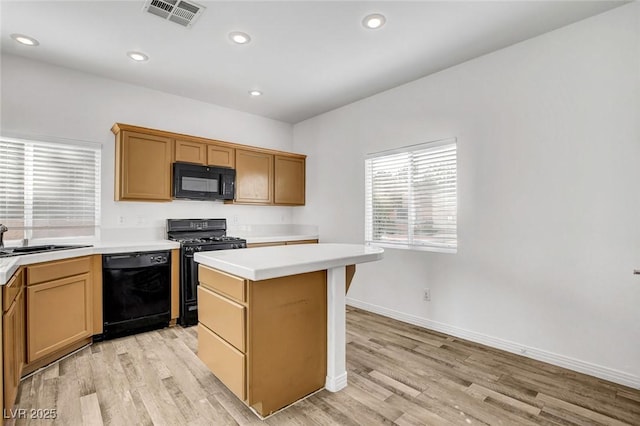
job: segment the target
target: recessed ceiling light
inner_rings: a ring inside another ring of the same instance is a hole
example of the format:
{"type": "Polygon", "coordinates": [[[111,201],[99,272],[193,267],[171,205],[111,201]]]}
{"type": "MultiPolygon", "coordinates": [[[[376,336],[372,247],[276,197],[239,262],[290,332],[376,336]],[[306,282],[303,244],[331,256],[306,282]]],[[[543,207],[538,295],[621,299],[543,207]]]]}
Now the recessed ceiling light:
{"type": "Polygon", "coordinates": [[[134,51],[129,51],[131,52],[127,52],[127,56],[128,56],[133,60],[137,62],[141,62],[148,61],[149,57],[145,54],[140,52],[134,51]]]}
{"type": "Polygon", "coordinates": [[[257,97],[262,95],[263,93],[261,91],[257,90],[250,90],[249,93],[252,97],[257,97]]]}
{"type": "Polygon", "coordinates": [[[251,39],[249,35],[243,32],[231,32],[230,34],[229,32],[229,37],[234,43],[241,44],[245,44],[250,43],[251,39]]]}
{"type": "Polygon", "coordinates": [[[38,40],[28,36],[20,34],[11,34],[10,37],[15,40],[15,41],[24,45],[31,46],[38,46],[39,44],[38,40]]]}
{"type": "Polygon", "coordinates": [[[377,29],[381,27],[385,24],[386,20],[385,16],[380,14],[370,14],[363,19],[363,25],[365,28],[372,29],[377,29]]]}

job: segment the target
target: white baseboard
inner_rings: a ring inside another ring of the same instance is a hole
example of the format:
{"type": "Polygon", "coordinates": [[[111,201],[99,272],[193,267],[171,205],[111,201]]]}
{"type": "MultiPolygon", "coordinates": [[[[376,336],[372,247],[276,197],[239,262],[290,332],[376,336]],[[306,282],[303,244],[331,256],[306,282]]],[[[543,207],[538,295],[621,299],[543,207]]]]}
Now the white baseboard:
{"type": "Polygon", "coordinates": [[[326,376],[325,387],[328,390],[332,392],[337,392],[346,387],[348,383],[347,372],[344,373],[336,377],[332,377],[326,376]]]}
{"type": "Polygon", "coordinates": [[[347,297],[345,301],[348,305],[401,321],[485,345],[569,369],[637,389],[640,389],[640,377],[628,373],[550,352],[487,335],[426,319],[347,297]]]}

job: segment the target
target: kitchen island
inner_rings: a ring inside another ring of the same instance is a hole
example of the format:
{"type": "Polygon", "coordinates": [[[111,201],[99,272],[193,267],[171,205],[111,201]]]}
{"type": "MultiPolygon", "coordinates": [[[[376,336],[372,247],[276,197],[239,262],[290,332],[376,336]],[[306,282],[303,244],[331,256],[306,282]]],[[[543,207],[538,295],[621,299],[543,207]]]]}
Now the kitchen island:
{"type": "Polygon", "coordinates": [[[295,246],[280,246],[196,253],[194,259],[199,265],[200,286],[198,290],[199,310],[198,339],[198,356],[231,391],[260,415],[265,416],[323,387],[334,393],[347,386],[345,324],[345,296],[347,285],[355,271],[355,264],[381,260],[383,249],[353,244],[310,244],[295,246]]]}

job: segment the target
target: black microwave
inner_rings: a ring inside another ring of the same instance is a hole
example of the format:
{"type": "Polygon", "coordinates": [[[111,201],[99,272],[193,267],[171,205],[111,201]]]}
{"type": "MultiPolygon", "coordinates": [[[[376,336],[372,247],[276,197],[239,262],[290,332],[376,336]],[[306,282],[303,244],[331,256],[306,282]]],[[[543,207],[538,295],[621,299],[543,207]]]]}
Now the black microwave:
{"type": "Polygon", "coordinates": [[[173,164],[173,197],[177,199],[208,200],[230,200],[234,199],[235,189],[235,178],[236,174],[234,169],[177,162],[173,164]]]}

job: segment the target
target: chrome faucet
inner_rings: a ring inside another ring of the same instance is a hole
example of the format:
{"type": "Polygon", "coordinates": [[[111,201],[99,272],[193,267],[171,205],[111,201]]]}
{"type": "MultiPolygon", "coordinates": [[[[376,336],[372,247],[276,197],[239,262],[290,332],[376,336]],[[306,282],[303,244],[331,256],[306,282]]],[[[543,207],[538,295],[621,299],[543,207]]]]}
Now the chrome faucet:
{"type": "Polygon", "coordinates": [[[4,233],[8,231],[8,229],[6,225],[0,224],[0,249],[4,247],[3,236],[4,238],[4,233]]]}

